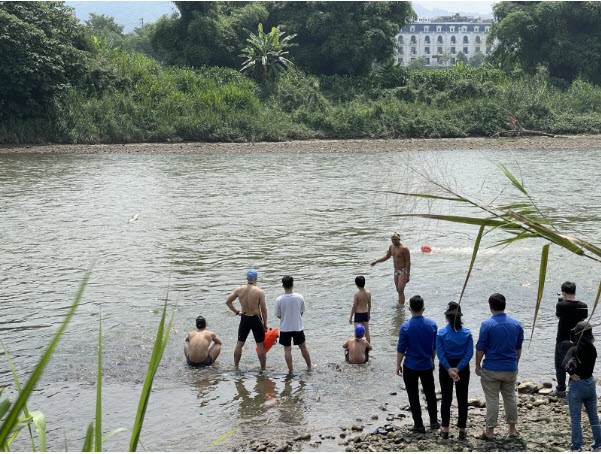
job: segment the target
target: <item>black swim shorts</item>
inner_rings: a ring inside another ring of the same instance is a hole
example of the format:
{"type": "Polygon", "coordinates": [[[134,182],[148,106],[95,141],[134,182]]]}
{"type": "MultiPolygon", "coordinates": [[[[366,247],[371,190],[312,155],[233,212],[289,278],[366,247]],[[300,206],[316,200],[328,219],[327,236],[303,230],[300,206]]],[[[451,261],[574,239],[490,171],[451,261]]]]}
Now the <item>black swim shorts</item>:
{"type": "Polygon", "coordinates": [[[361,313],[355,313],[354,316],[354,322],[356,323],[369,322],[369,314],[368,312],[365,312],[361,313]]]}
{"type": "Polygon", "coordinates": [[[256,343],[260,343],[264,342],[265,334],[265,330],[261,318],[257,315],[241,315],[241,320],[239,326],[238,337],[238,341],[242,342],[246,342],[247,337],[251,330],[252,330],[254,338],[256,343]]]}
{"type": "Polygon", "coordinates": [[[284,346],[291,346],[291,341],[294,340],[294,345],[299,345],[305,342],[305,338],[304,331],[290,331],[284,332],[280,331],[279,339],[279,343],[284,346]]]}
{"type": "Polygon", "coordinates": [[[190,360],[189,357],[186,357],[187,361],[187,364],[193,367],[204,367],[211,366],[213,362],[211,355],[207,355],[207,357],[202,361],[197,363],[190,360]]]}

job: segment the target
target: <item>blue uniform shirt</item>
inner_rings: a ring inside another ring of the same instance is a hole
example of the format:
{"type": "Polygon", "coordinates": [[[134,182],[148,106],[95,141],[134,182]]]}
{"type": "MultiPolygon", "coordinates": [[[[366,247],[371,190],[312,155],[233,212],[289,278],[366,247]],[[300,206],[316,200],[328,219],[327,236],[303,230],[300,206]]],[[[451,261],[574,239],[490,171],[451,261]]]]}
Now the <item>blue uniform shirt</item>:
{"type": "Polygon", "coordinates": [[[449,360],[454,359],[461,359],[456,367],[459,371],[467,366],[473,355],[473,340],[472,335],[469,329],[462,326],[459,330],[455,331],[450,323],[438,331],[436,339],[436,351],[441,365],[446,369],[450,368],[449,360]]]}
{"type": "Polygon", "coordinates": [[[482,322],[480,329],[479,338],[476,347],[478,351],[483,351],[485,355],[482,367],[487,370],[492,371],[515,371],[518,369],[517,356],[517,350],[521,350],[524,337],[524,332],[520,323],[515,319],[503,313],[499,313],[482,322]]]}
{"type": "Polygon", "coordinates": [[[435,322],[420,315],[418,315],[403,323],[400,328],[399,333],[399,338],[397,346],[397,352],[404,354],[404,366],[414,370],[427,370],[433,368],[433,358],[436,346],[436,338],[437,326],[435,322]]]}

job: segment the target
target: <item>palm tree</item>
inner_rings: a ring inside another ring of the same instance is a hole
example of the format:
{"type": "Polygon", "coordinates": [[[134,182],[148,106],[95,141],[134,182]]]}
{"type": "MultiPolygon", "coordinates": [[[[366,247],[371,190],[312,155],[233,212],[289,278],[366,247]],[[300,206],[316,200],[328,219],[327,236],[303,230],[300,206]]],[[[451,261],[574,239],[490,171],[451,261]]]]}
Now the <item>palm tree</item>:
{"type": "Polygon", "coordinates": [[[253,74],[258,80],[268,80],[277,78],[279,73],[288,69],[293,63],[284,56],[290,54],[286,49],[295,44],[289,42],[297,35],[295,34],[283,37],[285,33],[280,31],[278,27],[273,27],[270,33],[265,34],[263,30],[263,26],[260,22],[258,26],[258,36],[252,33],[247,40],[249,45],[242,50],[243,54],[240,56],[246,59],[242,64],[241,71],[253,74]]]}

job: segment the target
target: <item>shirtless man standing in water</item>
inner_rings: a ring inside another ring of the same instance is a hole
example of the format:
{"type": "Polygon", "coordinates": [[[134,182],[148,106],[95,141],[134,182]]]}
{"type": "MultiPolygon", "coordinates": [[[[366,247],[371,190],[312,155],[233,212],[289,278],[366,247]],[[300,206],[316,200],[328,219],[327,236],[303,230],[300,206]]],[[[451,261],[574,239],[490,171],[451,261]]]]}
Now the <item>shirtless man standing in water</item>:
{"type": "Polygon", "coordinates": [[[398,299],[399,304],[405,304],[405,296],[404,292],[406,284],[410,281],[410,272],[411,262],[409,249],[400,242],[400,234],[398,231],[394,231],[391,235],[391,240],[392,244],[388,249],[387,253],[382,257],[370,263],[370,265],[373,266],[378,263],[386,261],[391,257],[393,258],[394,272],[394,282],[398,293],[399,301],[398,299]]]}
{"type": "Polygon", "coordinates": [[[248,284],[237,287],[229,296],[226,301],[228,308],[237,315],[241,316],[238,332],[238,339],[234,353],[234,367],[238,369],[243,347],[251,330],[258,348],[258,356],[260,363],[261,369],[265,369],[266,365],[266,354],[264,346],[265,333],[267,330],[267,312],[264,291],[256,286],[258,272],[252,268],[246,275],[248,284]],[[232,303],[237,297],[240,300],[241,310],[237,310],[232,303]]]}

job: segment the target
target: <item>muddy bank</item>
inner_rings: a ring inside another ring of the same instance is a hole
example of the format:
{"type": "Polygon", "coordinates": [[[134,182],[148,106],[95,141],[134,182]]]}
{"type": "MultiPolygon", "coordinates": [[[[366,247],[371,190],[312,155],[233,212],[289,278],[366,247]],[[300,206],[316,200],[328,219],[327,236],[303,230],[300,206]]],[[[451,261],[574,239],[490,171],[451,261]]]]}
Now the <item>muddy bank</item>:
{"type": "MultiPolygon", "coordinates": [[[[519,437],[508,437],[507,426],[504,422],[504,413],[501,408],[499,415],[499,425],[496,430],[496,440],[490,441],[476,438],[483,430],[486,410],[484,399],[470,399],[467,435],[466,440],[459,440],[456,426],[457,409],[453,405],[449,439],[442,439],[439,430],[427,430],[427,434],[415,434],[409,431],[412,421],[408,406],[399,408],[394,404],[395,396],[391,396],[391,403],[380,404],[377,408],[366,407],[366,417],[347,427],[341,426],[337,433],[299,433],[291,438],[274,440],[257,439],[239,447],[238,451],[284,451],[319,450],[357,452],[397,451],[458,452],[531,452],[535,451],[558,452],[569,450],[571,435],[567,399],[550,396],[552,389],[552,383],[537,383],[524,379],[518,386],[518,423],[519,437]]],[[[582,421],[584,438],[583,449],[587,451],[592,442],[591,432],[587,417],[584,413],[582,421]]],[[[422,395],[422,411],[427,424],[427,415],[425,401],[422,395]]]]}
{"type": "Polygon", "coordinates": [[[584,148],[601,148],[601,135],[580,135],[574,136],[505,138],[409,139],[379,140],[362,139],[358,140],[322,140],[275,142],[235,143],[164,143],[73,145],[8,145],[0,146],[0,153],[134,153],[179,152],[201,153],[206,152],[246,152],[250,151],[271,152],[384,152],[417,151],[480,150],[519,150],[542,149],[556,150],[584,148]]]}

